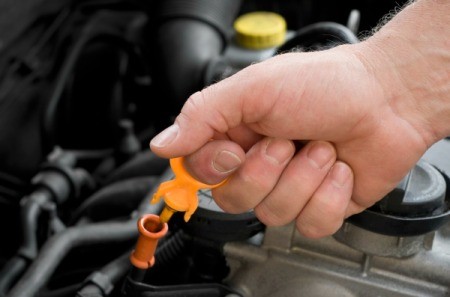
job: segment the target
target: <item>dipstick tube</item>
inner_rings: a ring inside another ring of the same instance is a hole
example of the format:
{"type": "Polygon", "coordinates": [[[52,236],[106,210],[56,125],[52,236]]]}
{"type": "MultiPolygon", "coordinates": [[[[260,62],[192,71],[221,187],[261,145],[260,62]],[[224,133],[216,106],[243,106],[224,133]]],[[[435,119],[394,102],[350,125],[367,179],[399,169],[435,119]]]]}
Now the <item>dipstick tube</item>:
{"type": "Polygon", "coordinates": [[[139,236],[136,246],[135,250],[131,253],[130,260],[133,266],[140,269],[147,269],[153,266],[155,261],[154,255],[159,239],[165,236],[168,231],[168,225],[161,222],[159,216],[151,214],[147,214],[142,217],[138,220],[138,224],[139,236]]]}

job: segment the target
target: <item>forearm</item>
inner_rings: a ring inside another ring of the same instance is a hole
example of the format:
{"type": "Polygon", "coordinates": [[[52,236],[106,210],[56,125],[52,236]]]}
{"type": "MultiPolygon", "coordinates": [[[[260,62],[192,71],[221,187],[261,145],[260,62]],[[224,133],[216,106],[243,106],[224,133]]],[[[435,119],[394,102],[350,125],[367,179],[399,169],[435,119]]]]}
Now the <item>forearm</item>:
{"type": "Polygon", "coordinates": [[[450,134],[450,0],[419,0],[410,5],[397,15],[372,37],[361,44],[361,53],[366,50],[367,54],[362,54],[364,63],[368,66],[383,87],[393,112],[401,116],[413,126],[422,136],[428,146],[440,139],[450,134]]]}

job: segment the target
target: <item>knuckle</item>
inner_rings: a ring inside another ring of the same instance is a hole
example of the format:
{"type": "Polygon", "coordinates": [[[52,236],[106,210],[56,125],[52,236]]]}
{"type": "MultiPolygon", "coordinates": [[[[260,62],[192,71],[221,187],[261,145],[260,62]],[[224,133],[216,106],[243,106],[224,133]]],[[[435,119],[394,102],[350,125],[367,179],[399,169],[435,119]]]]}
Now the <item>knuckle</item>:
{"type": "Polygon", "coordinates": [[[183,116],[187,118],[193,122],[198,122],[198,118],[203,118],[206,124],[215,130],[221,133],[224,133],[230,129],[230,127],[236,126],[236,123],[239,123],[240,119],[238,116],[236,119],[231,118],[223,114],[221,110],[211,104],[211,98],[215,96],[213,90],[215,89],[214,85],[205,89],[198,91],[190,96],[184,105],[180,113],[180,116],[185,115],[183,116]]]}
{"type": "Polygon", "coordinates": [[[260,196],[264,193],[264,196],[271,191],[274,185],[273,183],[275,179],[276,180],[273,176],[273,172],[269,171],[264,171],[258,170],[259,168],[255,166],[249,166],[252,164],[247,164],[247,166],[243,166],[238,172],[236,178],[240,179],[240,184],[247,189],[248,189],[248,193],[253,193],[256,195],[260,196]]]}
{"type": "Polygon", "coordinates": [[[181,111],[181,114],[183,114],[188,118],[202,111],[204,105],[205,99],[204,101],[204,96],[202,92],[198,91],[189,97],[187,101],[185,103],[181,111]]]}
{"type": "Polygon", "coordinates": [[[331,221],[325,222],[310,221],[302,219],[303,218],[299,217],[296,223],[297,230],[304,236],[310,238],[319,238],[331,235],[335,233],[343,224],[343,218],[331,221]]]}
{"type": "Polygon", "coordinates": [[[320,238],[327,235],[329,234],[326,234],[320,229],[313,225],[302,222],[297,222],[296,226],[298,231],[304,236],[308,238],[320,238]]]}
{"type": "Polygon", "coordinates": [[[259,204],[254,210],[256,216],[261,222],[267,226],[282,226],[289,222],[287,222],[284,216],[280,216],[275,210],[270,208],[263,202],[263,203],[259,204]]]}
{"type": "Polygon", "coordinates": [[[219,207],[226,212],[232,214],[238,214],[246,211],[250,209],[251,209],[251,207],[247,208],[243,205],[242,206],[242,201],[246,201],[242,199],[240,199],[239,198],[233,195],[225,195],[222,191],[218,191],[218,189],[212,192],[214,200],[219,207]]]}

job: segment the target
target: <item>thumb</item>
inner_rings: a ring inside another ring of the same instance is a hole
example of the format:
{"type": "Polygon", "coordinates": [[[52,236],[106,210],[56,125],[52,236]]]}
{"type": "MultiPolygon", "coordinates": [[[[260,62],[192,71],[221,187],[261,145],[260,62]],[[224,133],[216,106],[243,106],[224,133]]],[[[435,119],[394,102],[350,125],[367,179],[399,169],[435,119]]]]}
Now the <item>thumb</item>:
{"type": "Polygon", "coordinates": [[[223,134],[243,123],[252,123],[256,122],[269,112],[275,99],[269,91],[274,88],[264,88],[266,81],[271,81],[275,74],[262,65],[268,63],[259,63],[251,66],[220,82],[192,95],[186,102],[176,119],[174,124],[163,131],[154,138],[150,144],[151,149],[160,156],[169,158],[187,155],[192,153],[200,148],[217,134],[223,134]]]}

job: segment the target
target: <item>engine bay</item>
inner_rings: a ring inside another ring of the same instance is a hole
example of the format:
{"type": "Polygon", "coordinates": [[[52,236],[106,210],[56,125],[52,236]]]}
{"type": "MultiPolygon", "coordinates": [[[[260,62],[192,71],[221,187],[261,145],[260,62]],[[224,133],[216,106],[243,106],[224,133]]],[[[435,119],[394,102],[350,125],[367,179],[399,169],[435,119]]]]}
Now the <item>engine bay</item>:
{"type": "Polygon", "coordinates": [[[343,44],[356,43],[368,36],[385,15],[406,2],[385,1],[239,0],[77,0],[41,1],[23,2],[23,8],[5,9],[1,12],[0,50],[0,228],[4,237],[0,246],[0,296],[17,297],[184,296],[224,297],[305,296],[450,296],[450,197],[447,191],[450,168],[450,140],[444,139],[433,146],[394,190],[372,207],[347,219],[337,234],[317,240],[309,239],[297,233],[294,225],[266,228],[251,211],[240,214],[226,214],[215,203],[208,188],[197,193],[198,208],[187,221],[181,212],[174,213],[167,226],[151,221],[163,211],[165,202],[150,203],[160,184],[175,178],[168,161],[158,157],[148,149],[149,140],[172,122],[190,95],[245,68],[275,55],[293,51],[320,51],[343,44]],[[283,29],[276,42],[252,39],[236,25],[240,18],[257,12],[275,17],[283,29]],[[139,233],[158,237],[158,246],[143,244],[144,249],[153,249],[154,259],[142,267],[129,260],[136,252],[139,233]]]}

